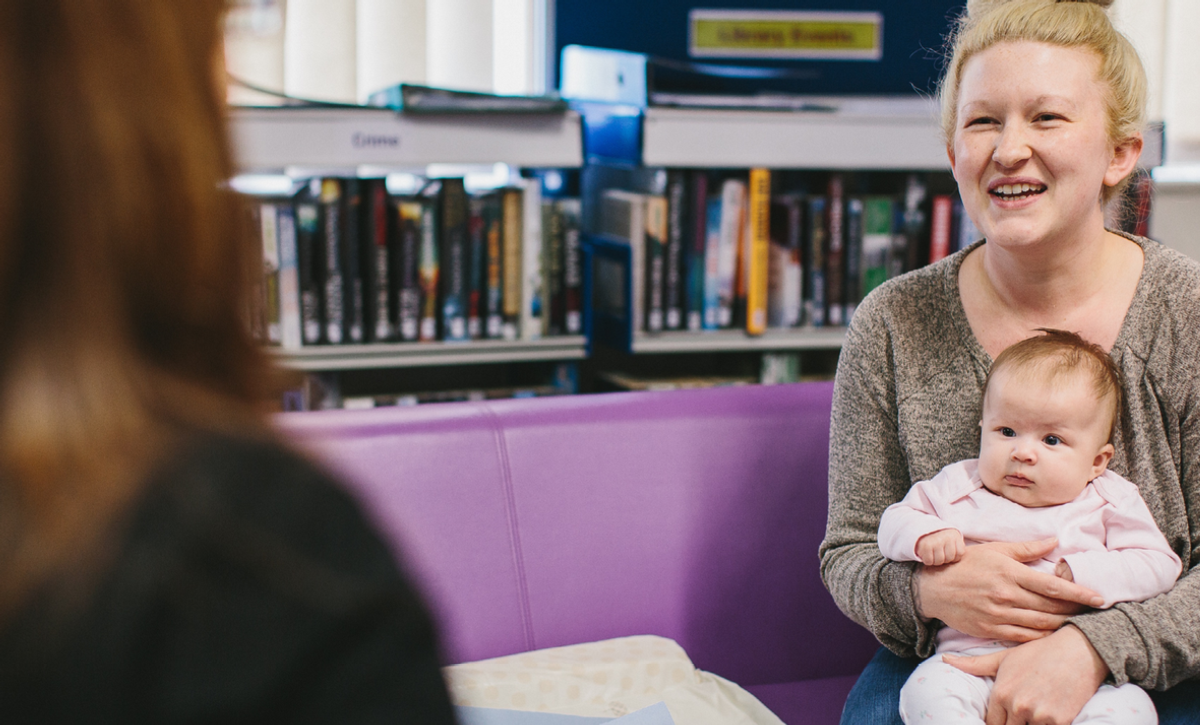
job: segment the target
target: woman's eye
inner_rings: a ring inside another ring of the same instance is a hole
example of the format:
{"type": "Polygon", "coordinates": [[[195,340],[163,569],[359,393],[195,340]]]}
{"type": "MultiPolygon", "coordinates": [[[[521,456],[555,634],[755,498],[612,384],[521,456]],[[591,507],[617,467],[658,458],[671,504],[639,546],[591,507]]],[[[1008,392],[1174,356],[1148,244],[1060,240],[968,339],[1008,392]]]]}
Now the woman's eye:
{"type": "Polygon", "coordinates": [[[1039,122],[1050,122],[1060,120],[1061,117],[1056,114],[1048,113],[1044,113],[1037,116],[1036,119],[1039,122]]]}
{"type": "Polygon", "coordinates": [[[1060,438],[1056,436],[1052,435],[1048,435],[1043,439],[1046,444],[1050,446],[1054,446],[1060,444],[1060,438]]]}
{"type": "Polygon", "coordinates": [[[1003,427],[998,430],[1003,436],[1008,437],[1015,437],[1015,431],[1012,429],[1007,427],[1003,427]]]}
{"type": "Polygon", "coordinates": [[[971,126],[984,125],[990,124],[995,122],[995,120],[989,117],[979,117],[968,120],[968,121],[965,125],[969,127],[971,126]]]}

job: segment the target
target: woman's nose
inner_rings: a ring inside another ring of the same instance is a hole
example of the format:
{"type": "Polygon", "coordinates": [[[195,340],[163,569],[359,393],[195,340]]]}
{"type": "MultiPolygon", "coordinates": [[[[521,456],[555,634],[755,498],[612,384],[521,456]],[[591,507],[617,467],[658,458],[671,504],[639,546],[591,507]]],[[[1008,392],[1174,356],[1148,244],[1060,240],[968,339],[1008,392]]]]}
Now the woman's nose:
{"type": "Polygon", "coordinates": [[[1032,154],[1025,129],[1018,124],[1005,124],[997,138],[992,158],[994,162],[1003,167],[1012,168],[1029,159],[1032,154]]]}

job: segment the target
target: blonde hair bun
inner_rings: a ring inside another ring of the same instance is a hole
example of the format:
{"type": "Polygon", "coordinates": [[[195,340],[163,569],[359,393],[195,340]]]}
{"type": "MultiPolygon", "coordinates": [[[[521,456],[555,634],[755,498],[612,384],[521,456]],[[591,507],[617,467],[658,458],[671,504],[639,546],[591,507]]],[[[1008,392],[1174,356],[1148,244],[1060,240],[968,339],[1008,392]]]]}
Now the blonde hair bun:
{"type": "MultiPolygon", "coordinates": [[[[983,16],[1000,6],[1007,4],[1011,0],[968,0],[966,7],[966,17],[973,19],[978,18],[983,16]]],[[[1079,2],[1096,5],[1104,9],[1110,8],[1113,4],[1114,0],[1045,0],[1048,4],[1052,4],[1056,2],[1079,2]]]]}

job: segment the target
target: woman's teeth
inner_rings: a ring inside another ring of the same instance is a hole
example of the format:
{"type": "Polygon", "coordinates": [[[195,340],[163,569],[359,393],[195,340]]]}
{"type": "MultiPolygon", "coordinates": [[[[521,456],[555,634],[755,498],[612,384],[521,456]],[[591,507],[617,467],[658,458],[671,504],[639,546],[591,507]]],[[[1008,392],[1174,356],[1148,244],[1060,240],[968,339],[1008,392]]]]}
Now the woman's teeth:
{"type": "Polygon", "coordinates": [[[1041,193],[1047,188],[1041,185],[1019,184],[1011,184],[999,186],[992,190],[991,193],[1002,198],[1011,199],[1041,193]]]}

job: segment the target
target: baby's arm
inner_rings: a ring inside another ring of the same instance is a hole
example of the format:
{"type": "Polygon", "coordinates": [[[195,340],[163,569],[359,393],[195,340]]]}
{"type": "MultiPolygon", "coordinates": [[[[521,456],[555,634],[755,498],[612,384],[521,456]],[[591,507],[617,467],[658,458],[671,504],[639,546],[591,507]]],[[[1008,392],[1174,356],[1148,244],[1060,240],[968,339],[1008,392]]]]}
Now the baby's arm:
{"type": "Polygon", "coordinates": [[[965,554],[965,542],[961,533],[956,529],[950,528],[923,535],[917,541],[916,550],[917,556],[925,566],[937,566],[957,562],[965,554]]]}
{"type": "Polygon", "coordinates": [[[1067,555],[1056,567],[1056,575],[1091,589],[1104,598],[1105,602],[1100,608],[1107,608],[1118,602],[1142,601],[1170,590],[1180,574],[1182,563],[1158,528],[1144,501],[1135,491],[1110,507],[1105,519],[1105,551],[1088,551],[1067,555]]]}
{"type": "Polygon", "coordinates": [[[937,515],[934,501],[938,496],[937,477],[932,481],[922,481],[914,484],[903,500],[888,507],[881,517],[877,541],[884,556],[894,561],[921,561],[929,566],[936,557],[935,550],[939,551],[944,560],[938,563],[957,561],[965,550],[961,534],[937,515]],[[945,559],[948,544],[950,553],[958,552],[954,559],[945,559]]]}

